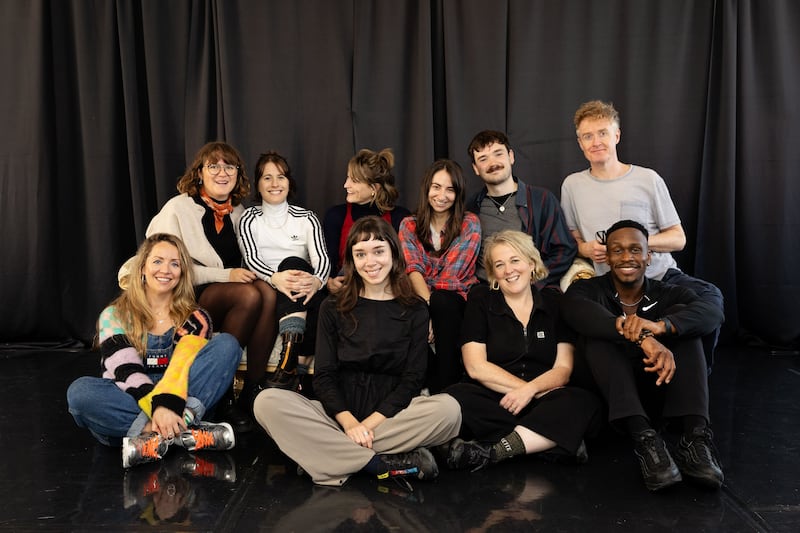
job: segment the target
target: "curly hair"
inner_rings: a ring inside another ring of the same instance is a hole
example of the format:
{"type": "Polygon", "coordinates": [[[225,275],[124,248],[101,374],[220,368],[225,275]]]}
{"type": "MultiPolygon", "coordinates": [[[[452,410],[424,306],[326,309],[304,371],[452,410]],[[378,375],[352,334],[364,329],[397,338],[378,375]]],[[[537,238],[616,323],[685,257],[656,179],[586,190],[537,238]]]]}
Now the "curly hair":
{"type": "Polygon", "coordinates": [[[607,119],[614,123],[619,129],[620,125],[620,120],[618,111],[614,107],[612,103],[598,100],[593,100],[582,104],[575,113],[573,120],[576,131],[584,120],[589,119],[593,120],[602,119],[607,119]]]}
{"type": "Polygon", "coordinates": [[[234,147],[224,142],[209,142],[199,150],[191,164],[179,179],[177,186],[178,191],[194,197],[199,196],[201,189],[201,173],[204,165],[218,162],[220,160],[237,167],[237,182],[231,194],[231,202],[233,206],[237,206],[246,198],[250,191],[250,183],[242,157],[234,147]]]}

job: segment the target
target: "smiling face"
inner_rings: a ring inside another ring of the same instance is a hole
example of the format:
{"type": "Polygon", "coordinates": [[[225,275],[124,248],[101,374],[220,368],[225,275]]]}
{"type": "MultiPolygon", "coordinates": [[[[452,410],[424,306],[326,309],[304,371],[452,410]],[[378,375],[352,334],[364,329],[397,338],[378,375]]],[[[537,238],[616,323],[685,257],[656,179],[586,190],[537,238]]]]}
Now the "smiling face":
{"type": "Polygon", "coordinates": [[[428,191],[428,202],[435,213],[445,213],[453,207],[456,197],[456,193],[451,176],[446,170],[440,170],[433,175],[431,185],[428,191]]]}
{"type": "Polygon", "coordinates": [[[491,185],[498,185],[504,183],[512,178],[512,166],[514,162],[514,151],[509,149],[504,145],[496,142],[473,152],[474,159],[473,168],[476,174],[480,176],[484,183],[491,185]]]}
{"type": "Polygon", "coordinates": [[[393,260],[391,248],[388,242],[371,238],[371,239],[355,243],[352,247],[352,254],[355,270],[364,282],[365,286],[369,286],[371,292],[375,289],[384,290],[389,282],[389,276],[393,266],[393,260]]]}
{"type": "Polygon", "coordinates": [[[529,291],[535,266],[530,259],[510,245],[502,242],[492,247],[490,254],[493,276],[497,281],[502,292],[507,295],[518,294],[524,291],[529,291]]]}
{"type": "Polygon", "coordinates": [[[641,231],[630,227],[625,227],[616,230],[606,237],[606,259],[615,282],[625,286],[635,285],[641,283],[645,276],[645,272],[651,256],[647,243],[647,239],[641,231]]]}
{"type": "Polygon", "coordinates": [[[577,130],[578,143],[585,157],[592,165],[603,164],[617,159],[617,154],[616,147],[619,142],[621,134],[618,125],[610,119],[606,118],[602,118],[592,119],[588,118],[583,120],[577,130]]]}
{"type": "Polygon", "coordinates": [[[200,175],[202,182],[202,187],[208,196],[215,200],[223,202],[227,200],[237,184],[238,174],[238,170],[235,166],[221,159],[214,161],[206,161],[201,170],[200,175]],[[217,167],[218,174],[214,175],[208,166],[217,167]]]}
{"type": "Polygon", "coordinates": [[[276,164],[270,161],[265,164],[261,175],[258,180],[258,189],[263,201],[269,204],[276,205],[281,204],[287,200],[290,189],[290,181],[276,164]]]}
{"type": "Polygon", "coordinates": [[[349,203],[364,205],[370,202],[374,199],[374,188],[364,181],[357,181],[349,170],[344,184],[344,188],[346,192],[346,201],[349,203]]]}
{"type": "Polygon", "coordinates": [[[143,268],[142,273],[145,279],[145,292],[153,294],[161,294],[170,292],[177,286],[182,274],[182,268],[178,248],[174,245],[165,241],[160,241],[154,245],[148,255],[143,268]]]}

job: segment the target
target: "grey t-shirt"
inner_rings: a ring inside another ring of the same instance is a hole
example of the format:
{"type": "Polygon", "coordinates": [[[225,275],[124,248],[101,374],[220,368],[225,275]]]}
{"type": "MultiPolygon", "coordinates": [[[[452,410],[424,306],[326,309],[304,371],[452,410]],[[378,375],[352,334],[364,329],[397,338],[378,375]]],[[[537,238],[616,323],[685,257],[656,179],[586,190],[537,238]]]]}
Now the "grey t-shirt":
{"type": "MultiPolygon", "coordinates": [[[[572,231],[577,229],[585,241],[594,240],[597,232],[605,230],[619,220],[629,219],[637,221],[644,225],[650,234],[655,234],[669,227],[680,224],[680,220],[664,180],[652,169],[631,165],[630,170],[623,176],[609,180],[595,178],[588,170],[571,174],[564,180],[561,190],[561,204],[568,227],[572,231]]],[[[647,270],[646,276],[660,280],[669,268],[678,268],[676,262],[669,252],[653,252],[651,263],[647,270]]],[[[602,274],[608,271],[608,266],[604,263],[594,263],[598,274],[602,274]]]]}

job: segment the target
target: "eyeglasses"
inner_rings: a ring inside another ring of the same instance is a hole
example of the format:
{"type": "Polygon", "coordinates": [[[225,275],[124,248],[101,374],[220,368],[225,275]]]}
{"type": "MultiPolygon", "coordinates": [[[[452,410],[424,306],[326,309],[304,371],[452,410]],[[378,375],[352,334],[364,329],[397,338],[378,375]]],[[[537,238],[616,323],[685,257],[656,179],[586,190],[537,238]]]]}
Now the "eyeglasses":
{"type": "Polygon", "coordinates": [[[609,138],[611,134],[609,130],[602,130],[596,133],[585,133],[578,136],[581,141],[582,142],[587,144],[592,143],[595,139],[595,135],[601,142],[609,138]]]}
{"type": "Polygon", "coordinates": [[[606,244],[606,232],[605,230],[601,230],[596,232],[595,236],[598,243],[604,245],[606,244]]]}
{"type": "Polygon", "coordinates": [[[211,175],[215,176],[224,170],[224,173],[229,176],[235,175],[239,167],[235,165],[226,164],[226,165],[211,164],[209,165],[205,165],[205,167],[211,175]]]}

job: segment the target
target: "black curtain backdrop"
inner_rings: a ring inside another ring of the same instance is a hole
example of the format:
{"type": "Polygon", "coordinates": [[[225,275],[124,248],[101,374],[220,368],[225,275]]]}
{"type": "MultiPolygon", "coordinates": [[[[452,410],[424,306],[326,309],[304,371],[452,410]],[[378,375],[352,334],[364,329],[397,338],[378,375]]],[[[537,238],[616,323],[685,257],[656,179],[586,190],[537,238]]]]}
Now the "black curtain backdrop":
{"type": "Polygon", "coordinates": [[[415,208],[422,171],[438,156],[460,161],[474,190],[481,183],[472,171],[465,147],[476,132],[490,127],[508,132],[516,154],[515,175],[558,193],[564,176],[587,166],[575,141],[572,116],[579,103],[596,98],[614,101],[622,116],[621,160],[655,168],[666,179],[688,235],[687,249],[676,255],[683,270],[718,284],[726,296],[727,334],[748,334],[776,347],[797,347],[800,339],[800,291],[794,270],[800,261],[798,168],[800,60],[800,3],[793,0],[606,0],[506,0],[367,1],[363,0],[76,1],[4,0],[0,4],[0,56],[5,76],[0,88],[0,189],[2,252],[0,260],[0,342],[8,344],[91,340],[98,311],[116,294],[116,269],[134,251],[150,219],[174,193],[177,179],[202,143],[219,139],[237,146],[251,167],[261,152],[272,149],[287,155],[300,186],[297,202],[320,213],[341,201],[347,161],[359,148],[394,148],[401,204],[415,208]]]}

